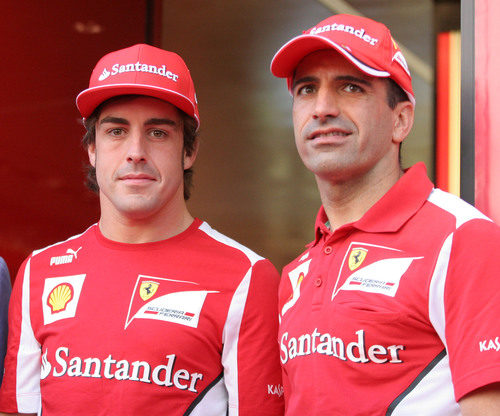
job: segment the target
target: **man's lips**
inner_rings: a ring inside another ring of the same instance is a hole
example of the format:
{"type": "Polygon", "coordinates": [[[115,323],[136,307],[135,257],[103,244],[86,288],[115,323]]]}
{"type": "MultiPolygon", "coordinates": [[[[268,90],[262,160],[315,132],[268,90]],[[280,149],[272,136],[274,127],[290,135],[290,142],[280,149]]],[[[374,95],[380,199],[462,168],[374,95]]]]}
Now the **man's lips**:
{"type": "Polygon", "coordinates": [[[136,182],[138,183],[154,181],[156,180],[156,178],[148,174],[142,173],[130,173],[119,177],[119,181],[120,180],[132,183],[136,182]]]}
{"type": "Polygon", "coordinates": [[[307,136],[307,140],[312,140],[324,138],[325,139],[329,139],[329,138],[333,139],[341,137],[345,137],[351,134],[351,132],[346,130],[334,128],[329,128],[331,129],[326,129],[316,130],[307,136]]]}

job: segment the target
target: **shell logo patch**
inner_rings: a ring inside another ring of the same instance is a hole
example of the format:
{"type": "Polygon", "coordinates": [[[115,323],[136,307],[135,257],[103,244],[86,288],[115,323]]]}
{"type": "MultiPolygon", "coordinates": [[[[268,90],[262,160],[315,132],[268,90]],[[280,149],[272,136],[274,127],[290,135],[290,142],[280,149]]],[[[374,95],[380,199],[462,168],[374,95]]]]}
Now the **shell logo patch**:
{"type": "Polygon", "coordinates": [[[366,257],[368,250],[361,248],[353,248],[349,256],[348,263],[349,269],[352,271],[360,267],[366,257]]]}
{"type": "Polygon", "coordinates": [[[157,292],[159,285],[159,283],[154,281],[143,281],[140,286],[139,293],[140,293],[140,297],[145,301],[146,301],[152,297],[157,292]]]}
{"type": "Polygon", "coordinates": [[[395,50],[398,50],[399,48],[398,44],[396,42],[392,36],[391,35],[391,39],[395,50]]]}
{"type": "Polygon", "coordinates": [[[307,275],[309,271],[309,267],[312,259],[310,259],[300,264],[297,268],[290,271],[288,274],[293,291],[290,297],[284,305],[281,311],[282,317],[290,308],[294,306],[297,301],[300,297],[300,291],[301,285],[304,279],[307,275]]]}
{"type": "Polygon", "coordinates": [[[57,321],[63,319],[71,318],[75,317],[80,296],[86,275],[76,275],[56,277],[46,278],[44,282],[44,287],[42,295],[42,304],[44,324],[49,324],[57,321]]]}
{"type": "Polygon", "coordinates": [[[72,286],[68,283],[62,283],[55,287],[50,293],[47,300],[47,304],[51,309],[52,313],[57,313],[61,312],[65,310],[67,305],[73,298],[74,291],[72,286]]]}

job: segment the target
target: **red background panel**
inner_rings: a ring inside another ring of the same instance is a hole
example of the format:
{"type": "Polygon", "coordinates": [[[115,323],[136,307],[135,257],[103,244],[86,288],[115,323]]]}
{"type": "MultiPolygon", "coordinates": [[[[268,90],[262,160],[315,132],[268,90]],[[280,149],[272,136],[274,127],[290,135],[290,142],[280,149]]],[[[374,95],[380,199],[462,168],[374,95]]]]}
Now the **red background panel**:
{"type": "Polygon", "coordinates": [[[146,25],[146,2],[133,0],[76,2],[57,0],[42,2],[41,1],[3,2],[0,18],[2,62],[0,66],[1,87],[0,92],[0,180],[2,194],[0,216],[0,254],[7,262],[12,276],[24,258],[33,250],[64,239],[83,230],[99,218],[97,198],[85,188],[83,179],[86,155],[80,143],[83,130],[74,101],[78,92],[86,87],[93,67],[100,57],[110,51],[145,41],[146,25]]]}
{"type": "Polygon", "coordinates": [[[499,74],[500,64],[500,56],[497,52],[500,35],[500,26],[497,21],[500,14],[500,2],[496,0],[475,0],[475,75],[476,97],[475,150],[476,154],[475,167],[476,190],[475,195],[476,207],[500,224],[500,164],[498,160],[500,153],[500,118],[497,113],[500,105],[500,78],[499,74]]]}

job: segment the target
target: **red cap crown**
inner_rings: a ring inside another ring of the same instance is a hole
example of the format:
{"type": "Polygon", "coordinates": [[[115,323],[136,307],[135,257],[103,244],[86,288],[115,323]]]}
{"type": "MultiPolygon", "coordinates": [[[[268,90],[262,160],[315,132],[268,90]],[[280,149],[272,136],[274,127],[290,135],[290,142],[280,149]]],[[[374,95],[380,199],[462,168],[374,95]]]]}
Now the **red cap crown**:
{"type": "Polygon", "coordinates": [[[200,122],[194,85],[188,69],[185,63],[179,55],[145,44],[138,44],[130,47],[109,53],[99,60],[92,73],[89,84],[89,88],[83,91],[77,96],[76,103],[82,117],[88,117],[104,101],[115,96],[131,94],[150,96],[161,99],[172,104],[190,116],[196,119],[198,127],[200,122]]]}
{"type": "Polygon", "coordinates": [[[407,94],[411,102],[415,104],[410,72],[404,56],[385,25],[368,18],[344,14],[340,14],[329,17],[285,44],[275,55],[271,63],[271,71],[275,76],[287,78],[289,88],[296,68],[300,61],[307,55],[318,50],[332,48],[338,51],[363,72],[374,77],[388,77],[394,80],[407,94]]]}

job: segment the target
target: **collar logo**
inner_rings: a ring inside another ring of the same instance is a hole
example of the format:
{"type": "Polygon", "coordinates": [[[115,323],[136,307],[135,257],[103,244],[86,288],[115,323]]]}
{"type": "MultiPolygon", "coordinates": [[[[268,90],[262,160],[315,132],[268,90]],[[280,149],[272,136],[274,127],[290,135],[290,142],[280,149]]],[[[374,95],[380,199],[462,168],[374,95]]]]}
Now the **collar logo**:
{"type": "Polygon", "coordinates": [[[350,253],[348,261],[348,265],[350,270],[353,271],[361,266],[367,255],[368,251],[368,250],[361,248],[353,248],[350,253]]]}
{"type": "Polygon", "coordinates": [[[157,292],[159,285],[159,283],[154,281],[142,281],[140,287],[140,291],[139,289],[140,297],[145,301],[146,301],[152,297],[157,292]]]}

